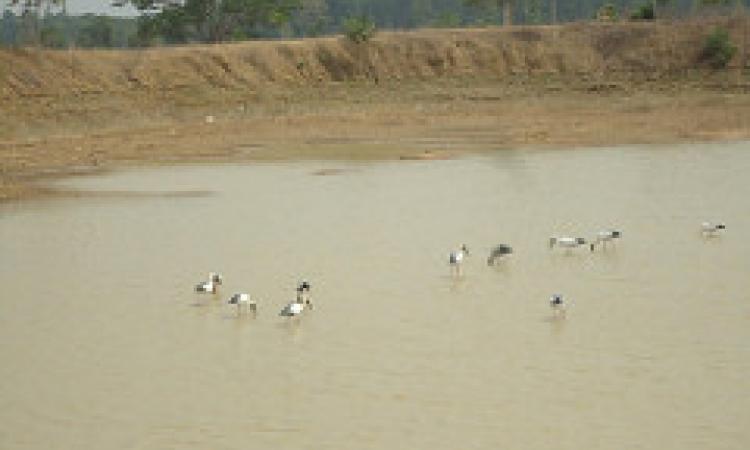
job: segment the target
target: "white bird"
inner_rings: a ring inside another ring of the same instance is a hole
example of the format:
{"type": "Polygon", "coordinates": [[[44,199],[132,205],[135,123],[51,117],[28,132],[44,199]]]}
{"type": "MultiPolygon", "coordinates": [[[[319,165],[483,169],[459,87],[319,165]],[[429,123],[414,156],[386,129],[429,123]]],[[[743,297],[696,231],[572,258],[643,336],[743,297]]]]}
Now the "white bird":
{"type": "Polygon", "coordinates": [[[450,252],[449,257],[449,263],[451,267],[455,267],[458,271],[465,257],[469,255],[469,251],[466,245],[462,244],[459,250],[450,252]]]}
{"type": "Polygon", "coordinates": [[[702,222],[701,226],[701,230],[703,234],[708,235],[712,235],[716,234],[720,230],[725,230],[727,226],[723,223],[702,222]]]}
{"type": "Polygon", "coordinates": [[[232,296],[228,302],[228,304],[233,304],[237,306],[238,314],[243,306],[247,309],[252,309],[254,312],[257,311],[257,301],[251,298],[249,294],[245,293],[237,293],[232,296]]]}
{"type": "Polygon", "coordinates": [[[621,231],[615,230],[603,230],[598,232],[595,240],[590,245],[590,250],[593,251],[596,244],[601,244],[605,247],[608,242],[612,242],[615,239],[619,239],[622,235],[621,231]]]}
{"type": "Polygon", "coordinates": [[[280,312],[279,315],[289,317],[300,315],[305,309],[305,304],[295,300],[286,305],[280,312]]]}
{"type": "Polygon", "coordinates": [[[553,294],[550,298],[550,306],[556,314],[565,314],[565,303],[562,295],[558,294],[553,294]]]}
{"type": "Polygon", "coordinates": [[[575,248],[586,244],[586,240],[583,238],[577,237],[579,238],[564,236],[566,237],[551,237],[549,240],[549,247],[552,248],[556,246],[570,249],[571,248],[575,248]]]}
{"type": "Polygon", "coordinates": [[[195,286],[195,291],[201,293],[216,293],[219,285],[223,284],[223,277],[217,273],[211,272],[208,277],[208,281],[201,282],[195,286]]]}
{"type": "Polygon", "coordinates": [[[297,294],[295,300],[289,303],[280,311],[279,315],[282,316],[291,317],[300,315],[305,309],[312,309],[313,307],[312,303],[309,297],[311,286],[309,282],[303,279],[298,285],[296,289],[297,294]]]}
{"type": "Polygon", "coordinates": [[[487,265],[494,265],[495,260],[504,256],[509,255],[513,253],[512,247],[508,245],[504,244],[499,244],[492,249],[489,256],[487,260],[487,265]]]}

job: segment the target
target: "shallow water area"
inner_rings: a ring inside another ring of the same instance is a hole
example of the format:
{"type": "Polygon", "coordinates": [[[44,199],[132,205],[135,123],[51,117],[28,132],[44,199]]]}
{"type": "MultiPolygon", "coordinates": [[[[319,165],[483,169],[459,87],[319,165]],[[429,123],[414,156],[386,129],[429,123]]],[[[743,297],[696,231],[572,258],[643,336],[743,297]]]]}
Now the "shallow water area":
{"type": "Polygon", "coordinates": [[[262,163],[131,170],[66,180],[59,187],[92,193],[69,198],[0,205],[0,380],[0,449],[374,448],[669,449],[745,449],[750,441],[750,380],[749,243],[742,231],[750,229],[747,196],[750,191],[750,142],[661,147],[503,151],[479,157],[438,161],[262,163]],[[601,228],[622,229],[623,237],[607,248],[548,249],[549,236],[592,237],[601,228]],[[278,316],[302,278],[311,281],[314,309],[292,320],[278,316]],[[226,302],[234,292],[248,292],[258,300],[258,314],[240,313],[226,302]],[[217,295],[197,295],[192,288],[215,269],[226,278],[217,295]],[[450,272],[447,254],[465,243],[471,251],[458,276],[450,272]],[[512,245],[515,253],[490,268],[485,261],[491,248],[501,242],[512,245]],[[700,224],[707,219],[727,222],[726,232],[711,238],[700,234],[700,224]],[[568,302],[565,318],[554,315],[547,300],[559,292],[568,302]]]}

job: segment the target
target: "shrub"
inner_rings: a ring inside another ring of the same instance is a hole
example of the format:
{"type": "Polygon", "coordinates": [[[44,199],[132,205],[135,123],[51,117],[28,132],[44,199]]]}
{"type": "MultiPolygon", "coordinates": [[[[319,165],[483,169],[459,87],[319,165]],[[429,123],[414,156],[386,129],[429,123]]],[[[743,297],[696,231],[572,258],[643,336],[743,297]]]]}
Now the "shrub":
{"type": "Polygon", "coordinates": [[[40,35],[40,39],[41,43],[44,47],[55,48],[64,48],[66,45],[66,40],[63,31],[56,27],[52,26],[46,26],[41,29],[40,35]]]}
{"type": "Polygon", "coordinates": [[[346,37],[354,43],[363,43],[371,39],[375,31],[375,23],[366,16],[360,16],[358,17],[351,17],[345,20],[343,26],[346,37]]]}
{"type": "Polygon", "coordinates": [[[726,67],[738,49],[731,43],[728,31],[722,27],[717,27],[706,38],[704,46],[700,55],[700,60],[707,63],[714,69],[720,69],[726,67]]]}
{"type": "Polygon", "coordinates": [[[616,7],[611,3],[607,3],[599,8],[596,14],[596,20],[604,22],[615,22],[618,18],[618,13],[616,7]]]}
{"type": "Polygon", "coordinates": [[[655,17],[653,5],[652,3],[648,3],[640,6],[636,11],[632,13],[631,18],[633,20],[654,20],[655,17]]]}
{"type": "Polygon", "coordinates": [[[438,28],[455,28],[460,26],[461,22],[461,18],[458,14],[449,12],[445,12],[439,16],[436,20],[434,20],[432,25],[438,28]]]}

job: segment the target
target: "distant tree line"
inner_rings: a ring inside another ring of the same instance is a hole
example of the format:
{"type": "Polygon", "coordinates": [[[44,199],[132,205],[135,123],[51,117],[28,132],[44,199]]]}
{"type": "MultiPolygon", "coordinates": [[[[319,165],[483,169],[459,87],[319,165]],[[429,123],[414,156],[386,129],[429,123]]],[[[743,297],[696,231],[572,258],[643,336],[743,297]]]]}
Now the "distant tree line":
{"type": "Polygon", "coordinates": [[[97,47],[102,48],[115,47],[124,48],[138,46],[137,38],[138,24],[136,19],[88,14],[80,16],[70,16],[61,14],[55,14],[38,17],[34,15],[17,15],[7,9],[3,14],[0,23],[0,43],[5,46],[38,45],[50,48],[61,48],[74,47],[93,48],[97,47]]]}
{"type": "Polygon", "coordinates": [[[725,14],[750,5],[750,0],[114,0],[117,5],[131,4],[141,12],[137,17],[120,17],[97,15],[68,15],[64,0],[11,0],[0,21],[0,44],[5,46],[36,45],[54,48],[77,47],[131,47],[198,42],[221,42],[262,38],[287,38],[326,35],[342,32],[353,18],[364,18],[378,29],[409,29],[425,27],[466,27],[471,26],[544,24],[585,20],[646,20],[712,13],[725,14]]]}

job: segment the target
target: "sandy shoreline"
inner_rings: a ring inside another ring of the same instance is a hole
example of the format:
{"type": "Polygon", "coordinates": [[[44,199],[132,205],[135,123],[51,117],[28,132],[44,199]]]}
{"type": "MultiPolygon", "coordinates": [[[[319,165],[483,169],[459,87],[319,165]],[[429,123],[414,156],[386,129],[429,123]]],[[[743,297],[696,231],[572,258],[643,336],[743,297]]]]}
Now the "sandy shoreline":
{"type": "Polygon", "coordinates": [[[137,165],[301,159],[431,159],[504,149],[653,144],[750,139],[750,60],[746,46],[750,39],[750,18],[741,15],[731,18],[649,23],[580,23],[552,26],[383,32],[363,46],[335,36],[291,41],[257,41],[209,46],[115,50],[50,51],[27,49],[0,49],[0,201],[54,193],[42,186],[47,178],[137,165]],[[708,34],[718,26],[727,28],[738,51],[726,69],[713,71],[702,62],[701,49],[708,34]]]}
{"type": "MultiPolygon", "coordinates": [[[[420,83],[331,85],[312,92],[300,90],[271,93],[262,102],[250,102],[238,91],[216,101],[188,107],[171,105],[167,113],[152,106],[127,120],[113,116],[92,125],[85,115],[55,118],[32,130],[0,140],[0,200],[59,194],[44,187],[44,179],[139,165],[303,159],[443,159],[469,153],[520,148],[559,148],[750,139],[750,97],[744,84],[709,88],[670,83],[655,83],[623,88],[615,82],[603,90],[584,85],[559,88],[560,83],[539,83],[515,85],[505,80],[476,81],[472,83],[420,83]]],[[[29,115],[39,106],[29,102],[21,105],[29,115]]]]}

